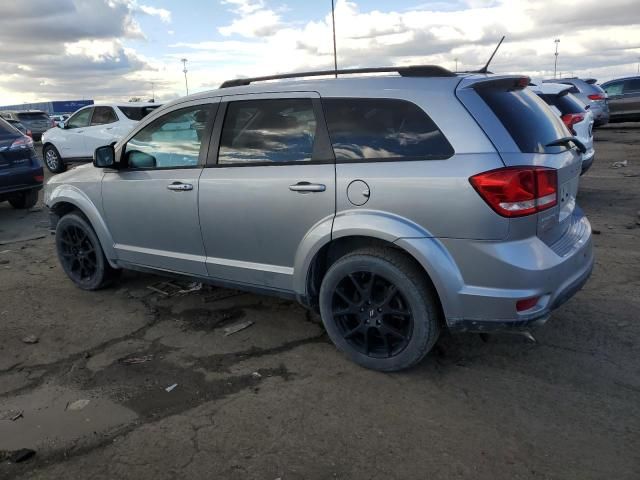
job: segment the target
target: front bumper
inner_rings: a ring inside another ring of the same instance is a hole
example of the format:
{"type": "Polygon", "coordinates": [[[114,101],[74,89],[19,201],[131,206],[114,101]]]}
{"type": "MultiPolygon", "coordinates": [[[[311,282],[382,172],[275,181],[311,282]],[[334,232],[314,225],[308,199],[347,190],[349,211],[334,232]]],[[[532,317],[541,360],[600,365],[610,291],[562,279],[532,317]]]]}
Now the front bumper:
{"type": "Polygon", "coordinates": [[[586,283],[593,269],[594,261],[590,224],[580,209],[576,208],[572,216],[572,221],[566,233],[554,244],[549,246],[536,236],[521,240],[501,242],[448,239],[440,239],[458,267],[461,285],[455,294],[445,297],[454,300],[453,304],[442,304],[449,328],[454,331],[474,331],[479,332],[525,330],[545,322],[553,311],[569,299],[586,283]],[[540,297],[535,306],[525,311],[517,312],[516,307],[517,300],[540,297]]]}

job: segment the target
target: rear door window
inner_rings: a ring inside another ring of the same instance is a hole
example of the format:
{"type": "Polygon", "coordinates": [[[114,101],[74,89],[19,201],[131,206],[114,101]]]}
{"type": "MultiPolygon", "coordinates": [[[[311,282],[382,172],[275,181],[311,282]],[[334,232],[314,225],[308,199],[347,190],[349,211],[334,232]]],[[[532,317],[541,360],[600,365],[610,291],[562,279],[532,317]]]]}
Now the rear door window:
{"type": "Polygon", "coordinates": [[[91,126],[101,125],[113,123],[119,121],[112,107],[95,107],[93,115],[91,121],[91,126]]]}
{"type": "Polygon", "coordinates": [[[312,102],[309,98],[289,99],[244,100],[230,102],[227,108],[220,144],[218,160],[219,164],[270,164],[312,161],[317,125],[312,102]]]}
{"type": "Polygon", "coordinates": [[[623,86],[624,86],[623,82],[614,82],[616,83],[607,84],[604,88],[608,95],[613,96],[621,95],[623,91],[623,86]]]}
{"type": "Polygon", "coordinates": [[[386,99],[326,98],[322,101],[329,133],[337,161],[386,160],[412,160],[445,159],[453,156],[454,150],[443,134],[425,112],[415,104],[404,100],[386,99]]]}
{"type": "Polygon", "coordinates": [[[523,153],[558,153],[566,150],[570,147],[564,145],[558,146],[546,146],[551,142],[570,135],[560,118],[555,115],[536,94],[527,89],[511,90],[506,90],[488,87],[489,88],[478,88],[477,92],[497,117],[523,153]]]}

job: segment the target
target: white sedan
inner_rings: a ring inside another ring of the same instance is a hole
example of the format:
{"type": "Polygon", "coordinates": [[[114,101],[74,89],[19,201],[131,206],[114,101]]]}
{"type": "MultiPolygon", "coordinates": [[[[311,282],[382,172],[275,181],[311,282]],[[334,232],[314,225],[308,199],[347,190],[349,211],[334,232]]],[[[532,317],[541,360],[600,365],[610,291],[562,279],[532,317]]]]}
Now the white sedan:
{"type": "Polygon", "coordinates": [[[156,103],[137,103],[91,105],[78,110],[65,122],[59,122],[57,128],[53,128],[45,132],[42,137],[44,164],[53,173],[65,172],[67,163],[76,162],[87,162],[92,161],[94,151],[98,147],[115,143],[125,135],[143,118],[152,111],[161,105],[156,103]]]}

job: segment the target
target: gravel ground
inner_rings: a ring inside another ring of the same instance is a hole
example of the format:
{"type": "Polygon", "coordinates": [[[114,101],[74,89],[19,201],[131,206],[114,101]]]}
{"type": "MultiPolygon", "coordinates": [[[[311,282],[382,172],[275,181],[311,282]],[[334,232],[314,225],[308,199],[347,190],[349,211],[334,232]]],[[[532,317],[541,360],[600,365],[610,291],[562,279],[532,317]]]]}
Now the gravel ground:
{"type": "Polygon", "coordinates": [[[43,209],[20,213],[0,203],[0,479],[19,478],[165,479],[182,478],[264,479],[581,479],[638,479],[640,475],[640,222],[640,124],[611,125],[596,131],[597,160],[582,180],[579,198],[595,229],[596,267],[589,283],[536,333],[537,344],[516,336],[443,335],[433,352],[416,369],[396,374],[380,374],[359,368],[342,357],[329,342],[317,318],[292,302],[215,288],[168,296],[146,288],[150,285],[172,292],[180,289],[155,276],[127,273],[114,288],[88,293],[73,287],[58,265],[43,209]],[[14,463],[6,459],[23,447],[38,451],[26,462],[14,463]],[[252,326],[227,337],[224,328],[250,319],[252,326]],[[628,167],[611,168],[613,161],[628,160],[628,167]],[[38,343],[23,343],[32,334],[38,343]]]}

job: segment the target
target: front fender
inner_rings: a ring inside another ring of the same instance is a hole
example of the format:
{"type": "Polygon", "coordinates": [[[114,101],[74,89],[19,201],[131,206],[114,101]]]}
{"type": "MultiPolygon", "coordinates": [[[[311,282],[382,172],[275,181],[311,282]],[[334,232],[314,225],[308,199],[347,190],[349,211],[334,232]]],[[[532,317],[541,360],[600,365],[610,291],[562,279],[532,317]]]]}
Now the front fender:
{"type": "Polygon", "coordinates": [[[114,248],[114,242],[110,234],[102,216],[93,202],[85,192],[72,185],[67,184],[63,184],[54,187],[48,194],[45,199],[46,204],[51,210],[57,205],[63,203],[71,204],[81,211],[89,220],[100,242],[105,255],[110,264],[114,267],[116,267],[117,254],[114,248]]]}

